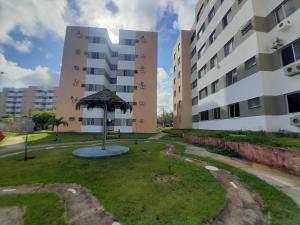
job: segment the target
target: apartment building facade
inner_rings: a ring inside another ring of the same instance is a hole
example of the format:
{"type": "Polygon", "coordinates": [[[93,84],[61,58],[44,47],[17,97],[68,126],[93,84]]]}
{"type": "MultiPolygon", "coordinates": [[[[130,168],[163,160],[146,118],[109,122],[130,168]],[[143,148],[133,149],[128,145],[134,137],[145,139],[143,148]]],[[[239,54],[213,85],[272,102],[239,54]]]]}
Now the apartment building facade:
{"type": "Polygon", "coordinates": [[[192,118],[191,116],[192,112],[191,93],[190,89],[191,85],[190,79],[191,69],[190,65],[191,61],[190,42],[193,31],[180,31],[180,33],[175,46],[173,50],[173,116],[174,114],[173,125],[174,127],[180,129],[190,128],[192,125],[192,118]]]}
{"type": "Polygon", "coordinates": [[[191,46],[193,54],[191,61],[192,72],[190,76],[192,99],[192,128],[197,129],[220,130],[247,130],[275,132],[281,131],[300,132],[300,9],[300,1],[294,0],[199,0],[196,7],[195,16],[195,31],[191,46]]]}
{"type": "Polygon", "coordinates": [[[25,116],[30,117],[34,111],[39,111],[43,110],[54,111],[55,107],[56,95],[57,87],[48,87],[30,86],[27,88],[4,88],[0,94],[0,115],[10,115],[16,117],[23,117],[25,116]]]}
{"type": "Polygon", "coordinates": [[[102,90],[105,88],[114,92],[124,100],[132,104],[133,110],[124,114],[118,109],[113,112],[108,112],[108,129],[116,131],[142,133],[153,133],[156,129],[157,97],[157,33],[153,32],[134,31],[124,30],[119,30],[119,44],[113,44],[109,38],[107,30],[102,28],[80,27],[71,26],[67,28],[65,39],[61,73],[56,111],[57,115],[65,118],[68,122],[70,126],[62,128],[62,131],[75,132],[101,132],[103,129],[103,110],[99,109],[87,110],[88,109],[75,110],[75,106],[78,100],[84,97],[102,90]]]}

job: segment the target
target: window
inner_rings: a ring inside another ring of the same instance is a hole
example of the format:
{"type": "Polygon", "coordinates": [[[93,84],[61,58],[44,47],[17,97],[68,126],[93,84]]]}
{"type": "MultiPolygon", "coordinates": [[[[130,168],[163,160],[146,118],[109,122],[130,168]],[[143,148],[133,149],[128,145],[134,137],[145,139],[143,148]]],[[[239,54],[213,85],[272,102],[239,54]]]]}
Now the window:
{"type": "Polygon", "coordinates": [[[224,53],[225,57],[229,55],[233,50],[234,46],[234,38],[232,38],[229,42],[225,44],[224,49],[224,53]]]}
{"type": "Polygon", "coordinates": [[[226,82],[227,86],[229,86],[237,82],[237,70],[235,69],[231,71],[226,74],[226,82]]]}
{"type": "Polygon", "coordinates": [[[180,56],[178,59],[178,64],[180,64],[181,60],[180,56]]]}
{"type": "Polygon", "coordinates": [[[211,58],[210,63],[210,69],[213,69],[218,63],[217,53],[215,56],[211,58]]]}
{"type": "Polygon", "coordinates": [[[289,113],[293,113],[300,112],[300,92],[296,92],[296,93],[289,94],[288,93],[287,98],[289,113]]]}
{"type": "Polygon", "coordinates": [[[176,82],[176,78],[174,78],[174,85],[176,82]]]}
{"type": "Polygon", "coordinates": [[[193,89],[197,87],[197,79],[195,79],[192,83],[192,89],[193,89]]]}
{"type": "Polygon", "coordinates": [[[197,63],[196,63],[192,66],[191,70],[191,74],[192,73],[197,70],[197,63]]]}
{"type": "Polygon", "coordinates": [[[229,10],[225,15],[222,20],[223,28],[225,28],[229,23],[231,19],[231,9],[229,9],[229,10]]]}
{"type": "Polygon", "coordinates": [[[199,122],[199,115],[193,115],[192,118],[192,122],[194,123],[199,122]]]}
{"type": "Polygon", "coordinates": [[[196,52],[196,47],[195,46],[191,53],[191,57],[192,59],[195,54],[196,52]]]}
{"type": "Polygon", "coordinates": [[[102,119],[98,118],[83,118],[82,123],[82,125],[86,125],[85,126],[89,125],[94,126],[98,126],[102,125],[102,119]]]}
{"type": "Polygon", "coordinates": [[[255,55],[254,57],[251,58],[245,62],[245,70],[248,70],[255,66],[257,64],[255,55]]]}
{"type": "Polygon", "coordinates": [[[208,96],[208,91],[206,86],[204,89],[203,87],[203,89],[199,91],[199,100],[204,98],[208,96]]]}
{"type": "Polygon", "coordinates": [[[210,23],[213,18],[215,14],[215,11],[214,6],[209,13],[208,16],[208,23],[210,23]]]}
{"type": "Polygon", "coordinates": [[[288,65],[300,59],[300,39],[298,39],[298,40],[290,45],[283,49],[281,55],[282,55],[282,59],[283,65],[284,66],[288,65]]]}
{"type": "Polygon", "coordinates": [[[206,42],[205,45],[204,43],[198,52],[198,59],[200,59],[200,58],[204,53],[206,49],[206,42]]]}
{"type": "Polygon", "coordinates": [[[193,42],[196,36],[196,32],[193,32],[192,36],[191,37],[191,44],[193,42]]]}
{"type": "Polygon", "coordinates": [[[201,121],[205,121],[209,120],[209,111],[205,111],[200,113],[200,117],[201,121]]]}
{"type": "Polygon", "coordinates": [[[248,109],[250,109],[257,108],[261,106],[260,103],[260,99],[258,96],[257,98],[249,99],[248,102],[248,109]]]}
{"type": "Polygon", "coordinates": [[[277,23],[279,23],[287,17],[291,15],[297,9],[295,5],[292,0],[286,0],[288,1],[284,1],[284,3],[279,6],[274,12],[275,19],[277,23]]]}
{"type": "Polygon", "coordinates": [[[216,30],[214,30],[209,37],[209,41],[211,45],[216,39],[216,30]]]}
{"type": "Polygon", "coordinates": [[[81,52],[81,50],[80,49],[76,49],[75,52],[76,54],[80,54],[81,52]]]}
{"type": "Polygon", "coordinates": [[[181,91],[181,86],[179,86],[178,89],[178,93],[182,92],[181,91]]]}
{"type": "Polygon", "coordinates": [[[175,90],[173,94],[174,96],[175,98],[176,96],[176,92],[175,90]]]}
{"type": "Polygon", "coordinates": [[[249,20],[246,25],[245,25],[241,28],[241,32],[243,36],[247,33],[249,32],[247,31],[250,31],[253,27],[252,20],[249,20]]]}
{"type": "Polygon", "coordinates": [[[134,76],[134,71],[132,70],[119,70],[121,75],[124,76],[134,76]]]}
{"type": "Polygon", "coordinates": [[[214,119],[220,119],[221,117],[221,115],[220,108],[217,108],[213,109],[213,115],[214,119]]]}
{"type": "Polygon", "coordinates": [[[219,89],[219,80],[217,80],[211,84],[212,93],[216,93],[219,89]]]}
{"type": "Polygon", "coordinates": [[[174,73],[176,70],[176,64],[173,68],[174,73]]]}
{"type": "Polygon", "coordinates": [[[177,48],[179,52],[180,49],[180,43],[178,43],[178,47],[177,48]]]}
{"type": "Polygon", "coordinates": [[[179,71],[178,71],[178,78],[179,80],[181,76],[181,72],[179,71]]]}
{"type": "Polygon", "coordinates": [[[205,64],[198,72],[198,79],[199,79],[204,76],[205,76],[205,75],[207,72],[207,67],[205,64]]]}
{"type": "Polygon", "coordinates": [[[192,104],[193,106],[198,104],[198,97],[197,96],[192,99],[192,104]]]}
{"type": "Polygon", "coordinates": [[[234,103],[236,104],[232,104],[228,106],[229,116],[231,118],[238,117],[240,116],[240,112],[239,103],[234,103]]]}
{"type": "Polygon", "coordinates": [[[174,104],[174,110],[176,110],[176,104],[174,104]]]}
{"type": "Polygon", "coordinates": [[[199,30],[197,34],[197,39],[198,41],[205,30],[205,24],[203,24],[199,30]]]}
{"type": "Polygon", "coordinates": [[[201,13],[204,7],[204,5],[203,3],[199,10],[196,16],[196,21],[198,22],[200,18],[201,13]]]}

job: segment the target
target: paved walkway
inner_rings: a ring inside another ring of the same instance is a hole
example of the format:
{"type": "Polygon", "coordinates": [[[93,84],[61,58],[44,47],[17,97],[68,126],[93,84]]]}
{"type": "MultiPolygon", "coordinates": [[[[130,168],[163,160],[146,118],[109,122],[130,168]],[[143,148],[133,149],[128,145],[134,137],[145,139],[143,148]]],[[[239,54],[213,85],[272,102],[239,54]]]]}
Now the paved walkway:
{"type": "Polygon", "coordinates": [[[159,133],[153,136],[148,138],[150,140],[158,140],[165,136],[166,135],[168,134],[162,132],[160,133],[159,133]]]}
{"type": "Polygon", "coordinates": [[[186,153],[210,158],[215,160],[242,170],[256,176],[285,193],[296,202],[300,208],[300,177],[289,174],[279,170],[260,164],[240,159],[232,158],[208,152],[205,148],[198,147],[193,145],[182,143],[178,143],[187,146],[186,153]]]}

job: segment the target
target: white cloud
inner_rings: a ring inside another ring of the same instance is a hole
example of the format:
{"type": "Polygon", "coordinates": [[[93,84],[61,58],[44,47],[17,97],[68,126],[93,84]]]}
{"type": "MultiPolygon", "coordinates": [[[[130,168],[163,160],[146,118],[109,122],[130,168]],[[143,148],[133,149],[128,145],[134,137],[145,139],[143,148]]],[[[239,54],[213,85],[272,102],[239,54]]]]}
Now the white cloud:
{"type": "Polygon", "coordinates": [[[169,0],[130,0],[130,3],[126,0],[114,0],[114,5],[118,8],[118,12],[115,14],[105,7],[108,1],[90,0],[76,0],[77,5],[80,10],[80,23],[86,24],[90,26],[105,27],[109,29],[112,39],[116,42],[118,35],[118,30],[121,29],[144,30],[154,30],[160,18],[163,14],[168,8],[169,0]]]}
{"type": "Polygon", "coordinates": [[[11,43],[9,44],[12,44],[19,52],[24,53],[29,53],[31,49],[32,45],[32,43],[28,40],[25,40],[21,41],[14,41],[11,43]]]}
{"type": "Polygon", "coordinates": [[[174,13],[177,14],[178,18],[174,21],[173,26],[174,29],[184,30],[188,30],[191,29],[195,19],[195,8],[197,1],[198,0],[172,0],[172,5],[174,13]]]}
{"type": "Polygon", "coordinates": [[[190,29],[193,23],[194,17],[194,8],[197,0],[130,0],[130,4],[127,0],[75,0],[74,4],[79,11],[78,13],[68,4],[68,0],[53,0],[49,1],[31,0],[0,0],[0,28],[0,44],[7,44],[13,46],[19,51],[25,53],[30,51],[31,46],[30,37],[45,37],[50,34],[63,39],[64,37],[66,25],[70,24],[75,25],[84,25],[108,28],[111,37],[115,43],[118,38],[118,33],[119,29],[145,30],[154,30],[160,19],[163,14],[171,11],[178,15],[178,19],[173,23],[173,28],[182,29],[190,29]],[[24,40],[16,40],[12,37],[11,32],[16,30],[23,34],[24,40]],[[113,1],[113,5],[117,8],[117,12],[113,13],[105,6],[111,1],[113,1]]]}
{"type": "Polygon", "coordinates": [[[64,36],[66,23],[65,17],[67,4],[67,0],[53,0],[49,1],[31,0],[8,0],[0,0],[0,43],[10,45],[14,47],[19,51],[25,53],[29,51],[31,47],[31,43],[28,39],[31,37],[44,37],[49,33],[53,34],[58,37],[63,38],[64,36]],[[25,37],[24,40],[16,40],[11,36],[11,32],[17,30],[25,37]]]}
{"type": "Polygon", "coordinates": [[[45,58],[49,60],[54,58],[56,56],[54,54],[49,52],[50,53],[46,53],[45,58]]]}
{"type": "Polygon", "coordinates": [[[21,87],[26,87],[31,85],[42,86],[54,86],[58,85],[59,75],[48,68],[49,67],[38,66],[33,69],[24,68],[19,66],[17,63],[7,60],[4,55],[0,53],[0,64],[1,72],[5,73],[0,75],[0,82],[2,86],[21,87]]]}
{"type": "Polygon", "coordinates": [[[171,76],[168,75],[166,71],[162,68],[158,68],[157,71],[158,84],[157,95],[157,108],[158,114],[161,114],[163,109],[163,108],[167,111],[172,111],[173,98],[172,97],[172,81],[171,76]]]}

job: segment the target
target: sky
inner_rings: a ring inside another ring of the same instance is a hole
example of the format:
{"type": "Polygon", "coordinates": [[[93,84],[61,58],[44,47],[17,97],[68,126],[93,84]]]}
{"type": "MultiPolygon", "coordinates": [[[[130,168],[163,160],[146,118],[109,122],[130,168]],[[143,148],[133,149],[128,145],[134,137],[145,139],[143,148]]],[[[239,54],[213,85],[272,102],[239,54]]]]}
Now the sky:
{"type": "Polygon", "coordinates": [[[64,39],[66,26],[73,25],[100,27],[107,28],[111,39],[116,43],[118,42],[118,33],[119,29],[154,31],[158,32],[158,66],[157,70],[158,88],[157,92],[158,96],[158,113],[161,113],[163,107],[168,111],[172,111],[172,50],[178,36],[179,30],[186,29],[190,29],[194,20],[194,9],[197,0],[84,0],[0,0],[0,90],[4,87],[25,87],[30,85],[51,86],[58,86],[60,73],[64,39]]]}

